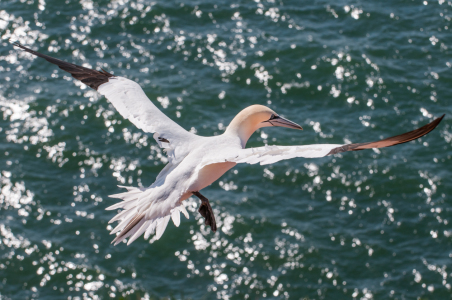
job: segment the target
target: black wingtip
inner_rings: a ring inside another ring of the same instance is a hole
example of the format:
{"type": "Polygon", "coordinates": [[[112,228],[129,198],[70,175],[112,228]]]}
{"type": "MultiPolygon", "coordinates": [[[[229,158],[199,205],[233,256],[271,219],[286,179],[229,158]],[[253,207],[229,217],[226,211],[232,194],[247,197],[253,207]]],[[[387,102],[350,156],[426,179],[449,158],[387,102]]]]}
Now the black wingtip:
{"type": "Polygon", "coordinates": [[[432,130],[437,127],[442,120],[445,116],[445,114],[441,115],[443,116],[437,118],[429,124],[432,124],[433,126],[432,130]]]}
{"type": "Polygon", "coordinates": [[[99,86],[107,82],[109,78],[114,77],[114,75],[109,73],[105,70],[99,71],[94,70],[77,65],[63,61],[47,55],[38,52],[28,48],[24,46],[17,42],[12,42],[13,45],[18,47],[29,53],[42,58],[53,64],[57,65],[61,69],[71,74],[74,78],[79,80],[93,89],[97,90],[99,86]]]}
{"type": "Polygon", "coordinates": [[[331,150],[327,155],[330,155],[348,151],[357,151],[374,148],[381,148],[394,146],[400,144],[406,143],[413,140],[417,139],[427,134],[436,128],[444,117],[445,115],[444,113],[441,117],[437,118],[431,122],[415,130],[399,135],[391,137],[381,140],[373,142],[348,144],[338,147],[331,150]]]}
{"type": "Polygon", "coordinates": [[[14,46],[18,47],[25,50],[26,49],[27,49],[26,47],[21,44],[17,41],[10,41],[12,40],[8,41],[14,46]]]}
{"type": "Polygon", "coordinates": [[[19,42],[15,41],[13,41],[9,40],[10,43],[14,46],[21,48],[23,47],[19,42]]]}

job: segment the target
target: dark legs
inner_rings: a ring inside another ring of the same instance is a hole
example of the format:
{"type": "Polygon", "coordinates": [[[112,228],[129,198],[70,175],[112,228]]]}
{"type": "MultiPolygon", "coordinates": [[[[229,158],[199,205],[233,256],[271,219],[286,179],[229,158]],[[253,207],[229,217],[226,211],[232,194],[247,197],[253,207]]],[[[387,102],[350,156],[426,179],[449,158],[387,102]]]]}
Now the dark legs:
{"type": "Polygon", "coordinates": [[[196,196],[202,201],[198,211],[205,219],[205,225],[206,225],[210,226],[212,231],[215,232],[217,230],[215,218],[211,207],[208,199],[201,194],[197,191],[195,192],[191,192],[196,196]]]}

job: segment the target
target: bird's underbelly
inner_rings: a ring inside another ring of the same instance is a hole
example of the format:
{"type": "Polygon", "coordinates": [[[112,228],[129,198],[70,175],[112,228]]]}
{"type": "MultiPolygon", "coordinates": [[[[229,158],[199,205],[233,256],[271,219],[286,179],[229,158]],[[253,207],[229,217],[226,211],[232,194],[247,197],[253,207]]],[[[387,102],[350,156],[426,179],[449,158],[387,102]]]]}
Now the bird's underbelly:
{"type": "MultiPolygon", "coordinates": [[[[190,186],[189,193],[188,197],[191,196],[191,192],[200,190],[208,186],[217,180],[225,173],[237,164],[233,162],[224,162],[222,163],[217,163],[208,165],[204,167],[199,171],[197,180],[190,186]]],[[[186,199],[181,199],[184,200],[186,199]]]]}

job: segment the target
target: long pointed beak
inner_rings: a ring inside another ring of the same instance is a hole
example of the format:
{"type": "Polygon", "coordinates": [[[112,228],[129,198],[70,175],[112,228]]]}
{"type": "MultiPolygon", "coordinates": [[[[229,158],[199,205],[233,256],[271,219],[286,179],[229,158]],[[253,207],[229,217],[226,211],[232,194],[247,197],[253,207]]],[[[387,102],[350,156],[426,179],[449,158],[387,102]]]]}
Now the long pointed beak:
{"type": "Polygon", "coordinates": [[[299,125],[294,122],[291,121],[282,117],[278,116],[278,117],[268,121],[269,122],[274,126],[286,127],[289,128],[303,130],[303,128],[299,125]]]}

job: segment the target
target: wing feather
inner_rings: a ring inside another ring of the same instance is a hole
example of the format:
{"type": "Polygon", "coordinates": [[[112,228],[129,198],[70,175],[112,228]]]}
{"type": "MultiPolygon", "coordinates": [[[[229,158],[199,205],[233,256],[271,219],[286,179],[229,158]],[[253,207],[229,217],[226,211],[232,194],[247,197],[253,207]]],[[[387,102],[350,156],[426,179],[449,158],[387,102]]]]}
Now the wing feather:
{"type": "Polygon", "coordinates": [[[61,69],[69,73],[75,78],[80,80],[106,97],[123,117],[130,120],[137,128],[149,133],[155,133],[154,136],[159,146],[166,149],[170,161],[177,162],[185,157],[189,143],[197,139],[198,136],[187,131],[168,117],[154,105],[146,95],[138,83],[123,77],[115,76],[103,70],[98,71],[87,68],[63,61],[30,49],[18,43],[13,43],[14,46],[18,47],[31,54],[45,59],[49,62],[56,65],[61,69]]]}
{"type": "Polygon", "coordinates": [[[239,150],[236,156],[227,159],[227,161],[239,163],[245,163],[254,164],[259,163],[263,165],[274,163],[283,160],[297,157],[312,158],[322,157],[348,151],[356,151],[374,148],[380,148],[389,147],[411,141],[419,138],[425,135],[435,129],[444,117],[444,115],[431,122],[415,130],[399,135],[373,142],[348,144],[318,144],[298,146],[268,146],[253,148],[239,150]]]}
{"type": "Polygon", "coordinates": [[[124,118],[128,119],[136,126],[146,132],[153,133],[157,132],[171,143],[174,137],[180,138],[193,135],[185,130],[179,125],[173,121],[157,108],[148,98],[138,83],[123,77],[112,77],[105,83],[99,86],[98,92],[106,97],[124,118]]]}
{"type": "Polygon", "coordinates": [[[87,68],[70,63],[57,59],[30,49],[16,42],[13,45],[22,49],[25,51],[34,55],[45,59],[49,62],[56,65],[61,69],[65,71],[70,73],[74,78],[79,80],[85,84],[96,90],[97,90],[100,85],[107,82],[109,78],[113,77],[113,75],[103,70],[102,71],[98,71],[87,68]]]}
{"type": "Polygon", "coordinates": [[[331,150],[331,151],[328,155],[349,151],[357,151],[374,148],[381,148],[394,146],[400,144],[406,143],[413,140],[417,139],[425,135],[435,129],[444,117],[445,115],[444,113],[442,116],[427,124],[415,130],[395,136],[391,137],[381,140],[373,142],[361,143],[348,144],[331,150]]]}

